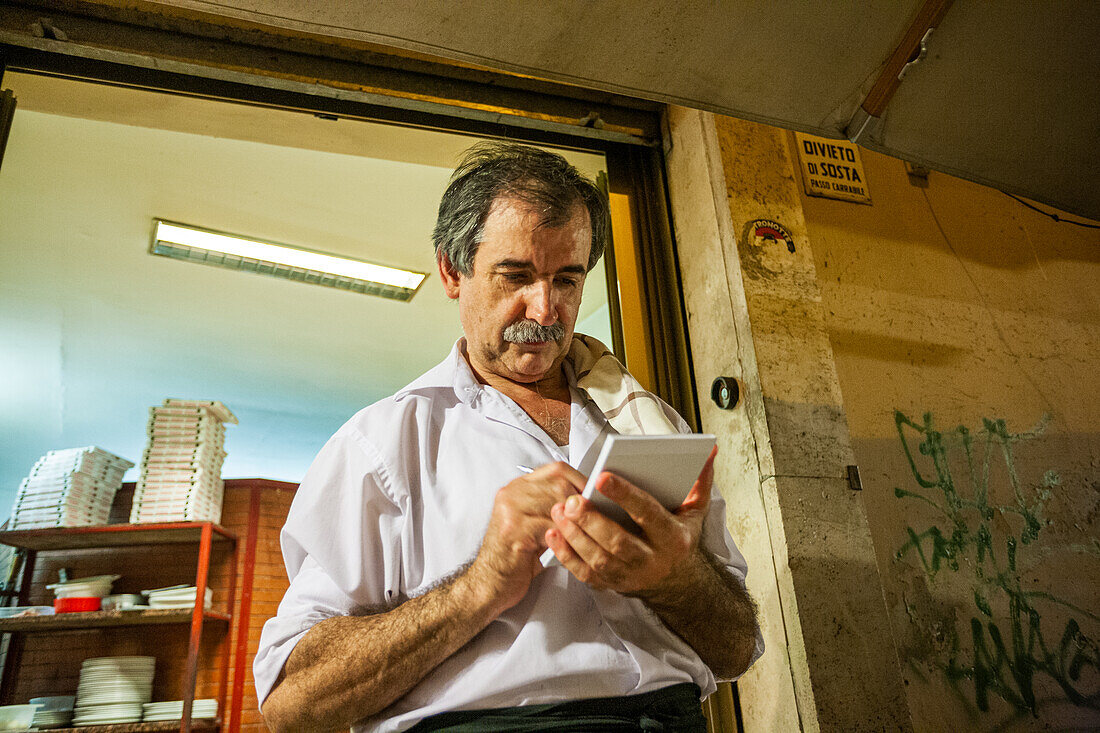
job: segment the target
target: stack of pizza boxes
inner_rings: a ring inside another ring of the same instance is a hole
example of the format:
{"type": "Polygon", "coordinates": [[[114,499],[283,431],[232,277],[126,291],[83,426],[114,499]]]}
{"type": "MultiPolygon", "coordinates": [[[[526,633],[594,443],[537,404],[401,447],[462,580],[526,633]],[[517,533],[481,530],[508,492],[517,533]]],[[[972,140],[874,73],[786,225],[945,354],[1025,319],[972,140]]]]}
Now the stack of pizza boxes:
{"type": "Polygon", "coordinates": [[[126,472],[134,463],[95,446],[50,451],[39,459],[19,486],[8,529],[31,529],[96,525],[107,525],[112,502],[126,472]]]}
{"type": "Polygon", "coordinates": [[[225,423],[236,424],[238,420],[225,405],[218,401],[166,399],[163,405],[150,408],[149,439],[140,464],[140,476],[136,486],[130,518],[130,523],[190,521],[220,521],[223,492],[221,469],[226,453],[224,449],[225,423]]]}

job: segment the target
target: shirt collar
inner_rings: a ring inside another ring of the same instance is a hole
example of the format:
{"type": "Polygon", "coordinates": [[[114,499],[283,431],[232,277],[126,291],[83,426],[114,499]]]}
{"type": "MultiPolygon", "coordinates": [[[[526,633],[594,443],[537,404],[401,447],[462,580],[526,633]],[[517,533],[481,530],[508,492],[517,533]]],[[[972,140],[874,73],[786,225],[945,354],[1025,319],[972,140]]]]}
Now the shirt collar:
{"type": "Polygon", "coordinates": [[[469,403],[479,390],[480,386],[463,354],[466,342],[464,338],[460,338],[455,343],[447,357],[437,365],[394,394],[394,401],[400,401],[412,392],[422,392],[443,389],[451,389],[462,402],[469,403]]]}

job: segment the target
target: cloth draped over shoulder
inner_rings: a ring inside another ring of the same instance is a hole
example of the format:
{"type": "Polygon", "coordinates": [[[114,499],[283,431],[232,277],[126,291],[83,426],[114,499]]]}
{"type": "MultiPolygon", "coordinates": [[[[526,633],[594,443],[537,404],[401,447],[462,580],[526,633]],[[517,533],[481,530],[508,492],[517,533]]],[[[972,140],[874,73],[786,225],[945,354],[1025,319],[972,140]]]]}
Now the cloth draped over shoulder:
{"type": "Polygon", "coordinates": [[[576,333],[567,357],[573,365],[577,386],[585,390],[613,428],[623,435],[654,435],[678,433],[679,429],[669,419],[660,401],[643,387],[626,369],[603,343],[593,337],[576,333]]]}

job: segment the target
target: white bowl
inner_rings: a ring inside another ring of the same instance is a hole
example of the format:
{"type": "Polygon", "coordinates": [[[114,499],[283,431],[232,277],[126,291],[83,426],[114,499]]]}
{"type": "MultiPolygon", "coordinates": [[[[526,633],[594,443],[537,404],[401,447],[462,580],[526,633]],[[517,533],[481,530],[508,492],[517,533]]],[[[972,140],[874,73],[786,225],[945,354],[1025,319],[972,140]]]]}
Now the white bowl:
{"type": "Polygon", "coordinates": [[[53,590],[57,598],[82,597],[95,597],[102,598],[110,594],[113,582],[122,576],[116,575],[105,575],[76,579],[61,583],[47,585],[47,589],[53,590]]]}
{"type": "Polygon", "coordinates": [[[52,696],[33,698],[29,699],[29,703],[38,707],[38,714],[62,711],[71,711],[75,704],[75,696],[69,695],[63,695],[59,696],[52,696]]]}
{"type": "Polygon", "coordinates": [[[124,610],[142,604],[144,598],[139,594],[118,594],[116,595],[109,595],[103,598],[102,606],[103,610],[124,610]]]}

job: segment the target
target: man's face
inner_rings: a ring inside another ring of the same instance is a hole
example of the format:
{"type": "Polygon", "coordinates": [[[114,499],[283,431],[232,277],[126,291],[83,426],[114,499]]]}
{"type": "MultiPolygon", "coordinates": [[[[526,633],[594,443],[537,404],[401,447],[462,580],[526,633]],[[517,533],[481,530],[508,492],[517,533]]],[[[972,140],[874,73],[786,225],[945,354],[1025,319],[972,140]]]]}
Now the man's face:
{"type": "Polygon", "coordinates": [[[469,277],[449,269],[448,263],[440,263],[441,274],[448,297],[459,299],[460,320],[465,334],[471,366],[484,378],[494,374],[514,382],[533,383],[558,369],[569,348],[581,300],[591,245],[591,230],[587,210],[578,203],[570,220],[561,227],[540,226],[540,215],[523,201],[501,197],[492,203],[469,277]]]}

